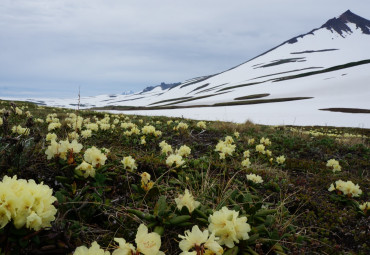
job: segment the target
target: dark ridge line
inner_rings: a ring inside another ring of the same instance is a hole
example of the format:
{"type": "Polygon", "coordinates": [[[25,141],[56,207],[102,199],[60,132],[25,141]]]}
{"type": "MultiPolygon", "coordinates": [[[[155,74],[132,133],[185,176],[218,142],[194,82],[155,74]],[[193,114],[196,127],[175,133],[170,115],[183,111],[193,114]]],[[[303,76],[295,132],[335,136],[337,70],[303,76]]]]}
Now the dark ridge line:
{"type": "Polygon", "coordinates": [[[304,57],[302,58],[294,58],[280,59],[271,61],[269,64],[265,64],[261,66],[255,67],[253,68],[255,69],[260,68],[264,68],[279,65],[289,63],[301,62],[305,62],[306,61],[304,57]]]}
{"type": "Polygon", "coordinates": [[[162,103],[174,101],[186,99],[188,99],[192,98],[191,96],[189,97],[183,97],[170,99],[158,101],[150,104],[148,105],[152,105],[162,103]]]}
{"type": "Polygon", "coordinates": [[[112,103],[124,102],[129,101],[133,101],[138,100],[146,97],[140,97],[138,98],[130,99],[122,100],[111,102],[112,103]]]}
{"type": "Polygon", "coordinates": [[[197,97],[192,97],[194,98],[187,99],[180,101],[167,104],[164,105],[164,106],[177,104],[184,103],[197,100],[201,99],[215,96],[227,93],[230,93],[228,92],[224,92],[222,93],[214,94],[201,96],[197,97]]]}
{"type": "Polygon", "coordinates": [[[88,109],[89,110],[119,110],[123,111],[146,110],[161,110],[182,109],[193,108],[216,107],[228,106],[245,105],[249,105],[267,103],[285,102],[301,100],[311,99],[314,97],[292,97],[288,98],[264,99],[250,100],[246,101],[232,102],[218,103],[210,105],[201,105],[179,106],[171,106],[149,107],[144,107],[124,106],[120,106],[100,107],[96,107],[88,109]]]}
{"type": "Polygon", "coordinates": [[[197,94],[211,91],[216,89],[221,86],[228,84],[229,83],[223,83],[225,84],[218,85],[211,88],[206,89],[198,92],[194,94],[197,94]]]}
{"type": "Polygon", "coordinates": [[[299,52],[292,52],[289,54],[298,54],[313,53],[320,52],[335,51],[340,49],[324,49],[322,50],[310,50],[299,52]]]}
{"type": "Polygon", "coordinates": [[[348,113],[355,113],[370,114],[370,110],[369,109],[353,108],[323,108],[318,110],[325,111],[335,112],[348,113]]]}
{"type": "Polygon", "coordinates": [[[245,96],[234,98],[234,100],[238,100],[253,99],[260,98],[269,96],[271,94],[267,93],[262,93],[260,94],[256,94],[245,96]]]}
{"type": "Polygon", "coordinates": [[[254,80],[256,79],[268,77],[276,75],[288,73],[293,72],[301,71],[306,70],[313,69],[324,68],[322,67],[307,67],[309,68],[297,69],[289,71],[288,71],[277,73],[261,76],[250,79],[250,80],[254,80]]]}
{"type": "Polygon", "coordinates": [[[361,65],[368,64],[370,63],[370,59],[366,60],[364,60],[360,61],[347,63],[348,64],[339,65],[328,68],[318,71],[309,72],[285,77],[273,79],[273,82],[277,82],[287,80],[293,79],[310,76],[312,75],[330,72],[348,68],[361,65]]]}
{"type": "Polygon", "coordinates": [[[200,86],[187,93],[188,94],[189,94],[200,89],[207,87],[209,84],[210,86],[210,83],[206,83],[206,84],[200,86]]]}

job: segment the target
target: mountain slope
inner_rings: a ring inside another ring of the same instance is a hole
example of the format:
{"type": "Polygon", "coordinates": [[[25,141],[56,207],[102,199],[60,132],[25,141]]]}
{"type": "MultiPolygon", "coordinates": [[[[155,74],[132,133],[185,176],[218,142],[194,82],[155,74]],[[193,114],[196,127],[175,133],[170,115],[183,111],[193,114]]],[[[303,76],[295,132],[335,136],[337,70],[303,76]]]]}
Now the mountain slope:
{"type": "MultiPolygon", "coordinates": [[[[370,127],[370,119],[367,114],[361,113],[356,114],[325,112],[319,109],[336,108],[357,108],[368,110],[370,106],[369,100],[370,94],[369,84],[370,76],[370,21],[355,14],[348,10],[337,18],[330,19],[319,28],[293,38],[266,52],[244,63],[218,74],[191,79],[181,84],[166,90],[159,88],[130,95],[104,95],[81,99],[82,107],[93,107],[122,106],[138,110],[130,113],[182,116],[191,118],[243,122],[249,119],[256,122],[266,124],[291,124],[304,125],[317,124],[321,125],[360,126],[370,127]],[[142,111],[144,106],[147,111],[142,111]]],[[[71,101],[42,100],[46,105],[75,106],[71,101]]]]}

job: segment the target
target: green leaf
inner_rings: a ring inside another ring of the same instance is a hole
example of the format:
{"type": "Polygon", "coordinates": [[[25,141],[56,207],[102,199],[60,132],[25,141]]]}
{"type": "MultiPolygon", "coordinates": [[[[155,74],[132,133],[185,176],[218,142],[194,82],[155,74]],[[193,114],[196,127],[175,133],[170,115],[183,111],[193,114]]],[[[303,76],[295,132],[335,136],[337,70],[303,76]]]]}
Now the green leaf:
{"type": "Polygon", "coordinates": [[[239,250],[238,246],[234,246],[233,248],[229,249],[224,253],[222,254],[227,255],[237,255],[239,251],[239,250]]]}
{"type": "Polygon", "coordinates": [[[161,237],[163,235],[164,231],[164,227],[162,226],[157,226],[154,228],[154,232],[160,235],[161,237]]]}
{"type": "Polygon", "coordinates": [[[157,216],[162,216],[164,215],[167,208],[166,197],[164,196],[160,196],[155,206],[154,211],[154,215],[157,216]]]}
{"type": "Polygon", "coordinates": [[[191,219],[191,216],[189,215],[183,215],[175,217],[174,217],[169,220],[168,223],[171,225],[177,225],[184,222],[189,221],[187,220],[191,219]]]}
{"type": "Polygon", "coordinates": [[[55,194],[55,196],[57,199],[59,203],[61,203],[65,202],[65,198],[61,191],[57,191],[55,194]]]}

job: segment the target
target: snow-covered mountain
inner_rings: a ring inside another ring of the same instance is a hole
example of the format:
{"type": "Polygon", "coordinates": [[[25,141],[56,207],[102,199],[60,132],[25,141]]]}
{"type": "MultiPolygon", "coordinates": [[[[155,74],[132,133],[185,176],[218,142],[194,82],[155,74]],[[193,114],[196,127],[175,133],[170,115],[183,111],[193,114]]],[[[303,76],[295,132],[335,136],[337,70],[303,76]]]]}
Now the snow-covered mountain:
{"type": "MultiPolygon", "coordinates": [[[[183,117],[199,119],[220,120],[243,122],[249,119],[257,123],[270,124],[319,125],[354,126],[370,128],[370,63],[370,21],[360,17],[348,10],[337,18],[331,19],[319,28],[313,30],[309,33],[297,36],[266,52],[244,63],[218,74],[191,79],[171,88],[164,90],[158,87],[146,92],[141,92],[130,95],[103,95],[81,99],[82,107],[124,106],[132,110],[124,113],[148,115],[162,115],[183,117]],[[333,108],[339,111],[354,111],[363,113],[348,113],[319,110],[333,108]]],[[[40,100],[33,100],[48,105],[68,107],[75,106],[76,100],[40,100]]]]}

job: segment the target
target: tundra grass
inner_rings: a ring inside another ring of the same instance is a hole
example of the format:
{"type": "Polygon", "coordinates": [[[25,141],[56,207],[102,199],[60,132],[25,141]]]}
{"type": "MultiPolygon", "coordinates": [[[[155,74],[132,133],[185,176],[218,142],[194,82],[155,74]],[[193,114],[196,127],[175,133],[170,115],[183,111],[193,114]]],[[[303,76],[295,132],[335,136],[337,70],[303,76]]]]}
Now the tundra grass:
{"type": "Polygon", "coordinates": [[[209,216],[224,206],[238,212],[240,216],[246,216],[251,227],[248,240],[241,240],[232,248],[223,247],[227,254],[368,254],[370,249],[369,230],[369,211],[359,209],[359,205],[369,200],[370,140],[370,130],[356,128],[272,126],[256,125],[250,122],[239,124],[224,122],[206,122],[206,128],[199,128],[196,121],[189,119],[112,114],[90,111],[81,111],[38,106],[31,103],[0,101],[2,123],[0,127],[0,181],[6,175],[43,183],[52,188],[57,200],[54,204],[58,211],[51,227],[36,231],[25,228],[17,229],[10,222],[0,229],[0,246],[2,254],[72,254],[76,247],[83,245],[88,246],[96,240],[106,251],[113,251],[116,246],[114,237],[124,238],[127,242],[134,243],[137,228],[141,224],[148,226],[150,232],[161,234],[161,250],[168,254],[179,254],[179,236],[197,224],[204,231],[209,225],[209,216]],[[91,137],[77,139],[83,146],[81,152],[65,160],[57,156],[48,160],[45,152],[51,143],[45,137],[50,132],[54,132],[60,140],[65,140],[74,131],[80,134],[87,127],[75,128],[69,119],[71,113],[83,118],[85,122],[95,123],[103,119],[109,121],[110,129],[93,131],[91,137]],[[76,168],[84,158],[84,152],[93,146],[109,150],[105,164],[97,167],[95,176],[86,178],[76,168]],[[191,152],[181,167],[167,166],[166,161],[167,155],[162,153],[158,143],[164,140],[176,150],[183,145],[190,147],[191,152]],[[359,198],[328,191],[330,185],[340,179],[358,184],[362,191],[359,198]],[[187,188],[201,205],[192,213],[185,207],[179,210],[175,200],[187,188]],[[145,135],[146,144],[142,144],[142,134],[128,134],[121,123],[133,123],[142,133],[144,126],[151,125],[163,133],[157,136],[150,134],[145,135]],[[215,148],[228,135],[234,140],[235,151],[222,159],[215,148]],[[142,188],[140,175],[144,172],[149,173],[154,184],[148,191],[142,188]],[[61,124],[60,128],[48,132],[48,114],[54,114],[61,124]],[[136,160],[137,170],[125,169],[121,161],[125,156],[131,156],[136,160]],[[343,170],[334,173],[326,164],[329,159],[337,159],[343,170]],[[268,138],[271,142],[266,148],[265,155],[255,150],[262,138],[268,138]],[[18,125],[29,128],[29,135],[20,135],[12,132],[12,128],[18,125]],[[263,182],[258,184],[247,180],[246,175],[254,173],[262,177],[263,182]],[[241,163],[249,149],[251,165],[244,168],[241,163]],[[278,164],[275,159],[282,154],[286,159],[283,164],[278,164]],[[188,125],[187,129],[177,127],[181,122],[188,125]],[[16,107],[22,110],[22,114],[16,114],[16,107]]]}

